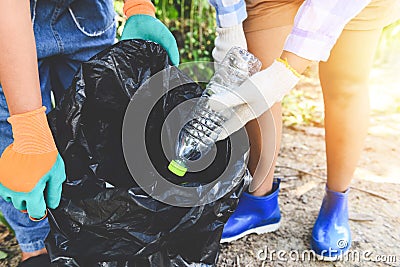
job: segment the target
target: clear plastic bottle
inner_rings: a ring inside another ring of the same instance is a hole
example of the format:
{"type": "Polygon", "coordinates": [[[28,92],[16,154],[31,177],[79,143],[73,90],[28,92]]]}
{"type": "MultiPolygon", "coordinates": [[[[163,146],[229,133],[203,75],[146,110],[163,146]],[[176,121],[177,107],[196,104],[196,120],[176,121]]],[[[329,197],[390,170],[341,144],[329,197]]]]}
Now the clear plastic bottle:
{"type": "Polygon", "coordinates": [[[222,127],[223,123],[231,118],[233,110],[227,108],[217,112],[211,109],[209,103],[208,98],[213,94],[228,90],[234,90],[238,87],[248,78],[260,70],[262,64],[256,57],[246,50],[239,47],[233,47],[228,52],[222,62],[218,66],[217,70],[193,109],[192,114],[192,119],[181,129],[176,146],[176,158],[170,162],[168,167],[170,171],[179,176],[184,176],[187,170],[187,165],[188,161],[196,160],[210,151],[212,146],[218,138],[223,129],[222,127]]]}

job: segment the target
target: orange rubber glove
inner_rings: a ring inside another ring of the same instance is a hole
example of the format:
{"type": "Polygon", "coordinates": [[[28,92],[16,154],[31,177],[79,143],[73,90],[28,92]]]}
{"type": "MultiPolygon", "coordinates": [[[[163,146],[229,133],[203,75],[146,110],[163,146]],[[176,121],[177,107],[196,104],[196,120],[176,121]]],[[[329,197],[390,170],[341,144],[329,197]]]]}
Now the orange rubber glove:
{"type": "Polygon", "coordinates": [[[133,15],[139,15],[137,14],[148,15],[154,17],[155,17],[155,8],[151,1],[149,0],[126,0],[124,4],[123,10],[125,15],[126,15],[128,19],[130,17],[133,15]]]}
{"type": "Polygon", "coordinates": [[[8,120],[12,126],[13,132],[14,142],[5,149],[0,159],[0,196],[7,201],[11,201],[16,209],[23,211],[27,210],[32,220],[44,219],[46,215],[46,203],[49,208],[56,208],[59,204],[61,196],[62,184],[66,178],[63,160],[58,152],[49,128],[45,112],[46,108],[42,108],[26,113],[11,116],[8,120]]]}

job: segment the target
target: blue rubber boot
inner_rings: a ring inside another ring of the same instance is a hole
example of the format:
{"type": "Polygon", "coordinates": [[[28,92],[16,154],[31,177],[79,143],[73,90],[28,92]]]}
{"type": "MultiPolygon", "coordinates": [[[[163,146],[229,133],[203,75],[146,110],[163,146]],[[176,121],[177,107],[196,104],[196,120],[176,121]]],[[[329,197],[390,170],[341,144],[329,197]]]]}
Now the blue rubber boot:
{"type": "Polygon", "coordinates": [[[240,198],[238,205],[235,211],[228,220],[224,227],[222,235],[221,243],[231,242],[252,233],[260,234],[274,231],[279,228],[281,215],[278,203],[278,198],[280,179],[277,179],[273,184],[272,192],[268,196],[259,197],[251,195],[245,192],[240,198]]]}
{"type": "Polygon", "coordinates": [[[311,247],[319,257],[321,260],[332,261],[337,260],[347,252],[351,245],[351,235],[348,220],[348,196],[349,188],[343,193],[331,191],[326,186],[326,193],[324,197],[318,217],[313,228],[311,242],[311,247]]]}

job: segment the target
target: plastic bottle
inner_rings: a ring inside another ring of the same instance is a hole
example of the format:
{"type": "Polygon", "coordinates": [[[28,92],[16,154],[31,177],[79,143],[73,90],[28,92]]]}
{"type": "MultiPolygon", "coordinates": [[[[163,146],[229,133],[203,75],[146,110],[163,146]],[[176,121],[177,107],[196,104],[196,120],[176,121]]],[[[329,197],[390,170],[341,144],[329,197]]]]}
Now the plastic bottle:
{"type": "Polygon", "coordinates": [[[187,171],[187,165],[188,161],[196,160],[210,151],[212,146],[218,138],[223,129],[222,126],[224,122],[231,118],[234,111],[228,108],[216,112],[210,108],[208,98],[213,94],[228,90],[233,90],[241,85],[246,79],[260,70],[262,64],[256,57],[246,50],[239,47],[233,47],[228,52],[223,60],[219,65],[214,75],[196,104],[192,112],[192,119],[181,129],[176,146],[176,158],[170,162],[168,169],[173,173],[179,176],[184,176],[187,171]]]}

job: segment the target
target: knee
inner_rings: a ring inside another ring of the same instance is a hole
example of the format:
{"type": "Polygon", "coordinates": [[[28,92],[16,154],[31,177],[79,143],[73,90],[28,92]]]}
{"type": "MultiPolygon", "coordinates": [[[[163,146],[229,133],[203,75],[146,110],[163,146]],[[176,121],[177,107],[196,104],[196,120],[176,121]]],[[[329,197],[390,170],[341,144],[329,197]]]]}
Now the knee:
{"type": "Polygon", "coordinates": [[[343,77],[336,79],[334,78],[321,84],[323,90],[325,102],[329,102],[334,103],[335,106],[340,106],[344,107],[351,104],[355,102],[364,101],[368,99],[368,88],[367,79],[356,79],[353,77],[343,77]]]}

